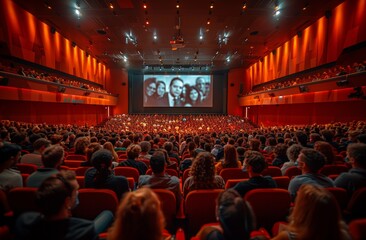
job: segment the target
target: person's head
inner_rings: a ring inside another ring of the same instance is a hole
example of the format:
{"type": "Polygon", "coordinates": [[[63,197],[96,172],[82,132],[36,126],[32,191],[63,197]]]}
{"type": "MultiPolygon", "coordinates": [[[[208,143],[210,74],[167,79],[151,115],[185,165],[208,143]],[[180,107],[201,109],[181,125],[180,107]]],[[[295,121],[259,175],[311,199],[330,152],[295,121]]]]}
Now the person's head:
{"type": "Polygon", "coordinates": [[[139,144],[141,148],[141,152],[146,153],[147,153],[151,150],[151,146],[150,142],[146,141],[143,141],[139,143],[139,144]]]}
{"type": "Polygon", "coordinates": [[[238,156],[243,156],[245,152],[245,148],[243,147],[237,147],[236,149],[238,156]]]}
{"type": "Polygon", "coordinates": [[[296,160],[297,160],[300,153],[303,148],[301,145],[297,144],[295,144],[291,145],[291,146],[287,148],[286,154],[288,158],[291,162],[296,162],[296,160]]]}
{"type": "Polygon", "coordinates": [[[226,167],[238,167],[238,162],[237,153],[235,147],[233,145],[227,144],[229,145],[225,145],[224,150],[224,159],[223,166],[226,167]]]}
{"type": "Polygon", "coordinates": [[[41,153],[45,150],[44,149],[50,146],[50,142],[46,139],[44,138],[40,138],[38,139],[33,143],[33,147],[37,152],[41,153]]]}
{"type": "Polygon", "coordinates": [[[103,148],[102,147],[98,142],[94,142],[94,143],[89,144],[86,150],[86,153],[87,161],[90,161],[93,154],[94,153],[99,150],[103,148]]]}
{"type": "Polygon", "coordinates": [[[199,184],[200,183],[205,183],[209,184],[213,182],[215,174],[215,164],[214,166],[215,159],[213,155],[211,153],[207,152],[200,152],[194,159],[192,165],[191,174],[193,177],[195,182],[199,184]]]}
{"type": "Polygon", "coordinates": [[[331,144],[327,142],[321,141],[316,141],[314,145],[314,149],[317,150],[323,154],[326,158],[326,164],[331,164],[333,163],[335,158],[335,154],[334,152],[335,150],[331,144]]]}
{"type": "Polygon", "coordinates": [[[307,146],[307,136],[305,132],[301,131],[297,131],[296,133],[295,131],[295,136],[297,140],[297,143],[305,147],[307,146]]]}
{"type": "Polygon", "coordinates": [[[324,129],[326,130],[322,130],[321,133],[321,134],[326,142],[332,142],[333,140],[334,133],[333,135],[332,131],[328,130],[324,129]]]}
{"type": "Polygon", "coordinates": [[[157,97],[161,98],[162,97],[163,97],[166,91],[166,86],[165,82],[161,81],[158,81],[156,87],[157,85],[157,89],[156,91],[157,97]]]}
{"type": "Polygon", "coordinates": [[[156,194],[149,188],[144,187],[133,192],[129,192],[124,196],[116,213],[116,219],[113,225],[109,230],[108,235],[108,240],[161,240],[165,223],[164,216],[161,209],[159,200],[156,194]]]}
{"type": "Polygon", "coordinates": [[[196,85],[195,85],[197,89],[203,93],[205,93],[205,79],[201,77],[197,77],[199,78],[196,78],[196,85]]]}
{"type": "Polygon", "coordinates": [[[176,98],[180,96],[183,90],[183,86],[184,84],[182,79],[178,77],[176,77],[172,79],[170,83],[170,94],[174,97],[176,98]]]}
{"type": "Polygon", "coordinates": [[[151,156],[150,161],[150,165],[152,170],[154,174],[160,174],[164,172],[166,163],[165,154],[161,151],[155,151],[153,155],[151,156]]]}
{"type": "Polygon", "coordinates": [[[255,218],[252,210],[250,206],[234,189],[229,189],[225,191],[220,193],[217,200],[217,205],[216,212],[217,218],[223,230],[223,234],[225,239],[229,240],[240,239],[245,240],[250,238],[250,234],[255,228],[255,218]]]}
{"type": "Polygon", "coordinates": [[[163,144],[163,148],[169,153],[173,150],[173,143],[171,142],[166,142],[163,144]]]}
{"type": "Polygon", "coordinates": [[[300,153],[298,157],[298,165],[300,169],[301,169],[303,174],[306,173],[317,173],[325,164],[325,157],[323,154],[316,150],[307,148],[304,148],[300,153]]]}
{"type": "Polygon", "coordinates": [[[137,144],[131,144],[131,146],[130,144],[126,150],[127,154],[127,157],[130,159],[134,159],[138,157],[141,152],[141,147],[137,144]]]}
{"type": "Polygon", "coordinates": [[[156,92],[156,86],[157,88],[156,82],[156,78],[149,78],[145,80],[144,83],[145,94],[150,97],[156,92]]]}
{"type": "Polygon", "coordinates": [[[275,146],[273,153],[274,151],[275,156],[280,157],[280,158],[287,157],[286,154],[286,153],[288,146],[285,144],[279,143],[281,144],[277,144],[276,147],[275,146]]]}
{"type": "Polygon", "coordinates": [[[76,205],[77,192],[79,185],[76,179],[75,172],[73,171],[64,171],[54,176],[52,176],[43,181],[41,185],[38,189],[36,193],[36,203],[42,214],[47,218],[57,215],[61,214],[63,218],[71,217],[71,209],[76,205]]]}
{"type": "Polygon", "coordinates": [[[86,149],[90,143],[89,139],[86,137],[79,137],[75,142],[75,154],[79,154],[84,155],[86,153],[86,149]]]}
{"type": "Polygon", "coordinates": [[[0,172],[1,172],[5,169],[9,168],[15,164],[18,160],[20,156],[21,151],[21,147],[15,144],[5,143],[0,143],[0,172]]]}
{"type": "Polygon", "coordinates": [[[260,151],[260,147],[261,143],[258,139],[251,139],[249,142],[249,143],[251,150],[256,151],[260,151]]]}
{"type": "Polygon", "coordinates": [[[93,167],[97,169],[97,171],[102,171],[105,169],[106,169],[110,168],[112,163],[113,157],[112,153],[109,150],[105,149],[102,149],[98,150],[92,154],[91,160],[93,167]]]}
{"type": "Polygon", "coordinates": [[[260,174],[267,166],[267,164],[264,157],[260,152],[248,150],[248,151],[245,152],[244,167],[248,172],[251,176],[254,172],[254,174],[260,174]]]}
{"type": "Polygon", "coordinates": [[[298,191],[294,208],[290,217],[290,231],[293,230],[296,234],[296,239],[313,239],[317,240],[326,239],[340,239],[340,226],[341,216],[338,204],[333,195],[322,187],[310,184],[303,184],[298,191]]]}
{"type": "Polygon", "coordinates": [[[201,94],[200,92],[196,87],[192,86],[187,89],[187,98],[188,98],[190,103],[194,103],[202,101],[201,100],[201,94]]]}
{"type": "Polygon", "coordinates": [[[42,162],[44,167],[47,168],[58,168],[61,164],[63,160],[64,156],[64,148],[59,145],[52,145],[44,150],[42,154],[42,162]]]}
{"type": "Polygon", "coordinates": [[[352,165],[352,167],[354,167],[366,169],[366,144],[362,143],[352,143],[347,146],[347,155],[352,165]]]}

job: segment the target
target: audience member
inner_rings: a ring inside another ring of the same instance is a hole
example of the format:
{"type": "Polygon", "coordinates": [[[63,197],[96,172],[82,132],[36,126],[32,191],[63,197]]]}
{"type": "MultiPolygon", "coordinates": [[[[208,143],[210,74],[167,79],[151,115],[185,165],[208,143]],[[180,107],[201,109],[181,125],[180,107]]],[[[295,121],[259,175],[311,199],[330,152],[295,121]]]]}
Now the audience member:
{"type": "Polygon", "coordinates": [[[318,185],[324,187],[334,187],[334,183],[331,179],[324,175],[318,173],[321,168],[325,165],[325,156],[318,151],[311,149],[304,148],[306,149],[301,150],[300,154],[298,158],[298,166],[302,171],[302,175],[295,176],[290,182],[288,189],[292,197],[295,198],[297,192],[301,185],[306,184],[311,184],[318,185]]]}
{"type": "Polygon", "coordinates": [[[348,145],[347,150],[347,156],[353,168],[346,173],[342,173],[336,178],[335,182],[335,186],[343,188],[347,190],[350,195],[359,188],[366,186],[366,144],[362,143],[353,143],[348,145]]]}
{"type": "Polygon", "coordinates": [[[27,187],[39,187],[42,183],[43,181],[49,177],[58,173],[60,173],[58,169],[62,163],[62,162],[64,158],[64,148],[59,145],[52,145],[44,150],[42,154],[42,161],[44,168],[38,168],[37,171],[32,173],[28,178],[26,184],[27,187]]]}
{"type": "Polygon", "coordinates": [[[122,200],[116,214],[116,219],[113,225],[109,230],[108,235],[108,240],[163,240],[164,222],[164,216],[160,206],[160,202],[156,194],[150,188],[140,188],[133,192],[129,192],[122,200]]]}
{"type": "Polygon", "coordinates": [[[68,240],[99,239],[98,234],[107,230],[113,220],[113,213],[107,210],[100,213],[94,221],[71,217],[71,210],[76,206],[77,192],[79,186],[73,171],[67,171],[45,179],[36,192],[36,203],[41,212],[29,212],[22,215],[17,219],[15,230],[16,239],[39,240],[60,239],[68,240]]]}
{"type": "Polygon", "coordinates": [[[273,166],[282,167],[284,163],[288,162],[289,160],[286,155],[287,149],[288,148],[286,144],[279,143],[274,149],[273,152],[275,157],[272,162],[272,164],[273,166]]]}
{"type": "Polygon", "coordinates": [[[183,193],[185,197],[189,192],[193,190],[206,189],[222,189],[225,187],[225,183],[222,177],[215,174],[214,158],[212,154],[207,152],[200,152],[197,156],[193,161],[192,167],[190,172],[190,176],[185,181],[183,187],[183,193]]]}
{"type": "Polygon", "coordinates": [[[224,148],[224,157],[223,161],[218,162],[215,166],[217,175],[218,174],[220,174],[221,170],[225,168],[241,168],[242,166],[240,161],[238,160],[236,148],[232,145],[226,145],[224,148]]]}
{"type": "Polygon", "coordinates": [[[16,163],[19,157],[20,157],[21,149],[18,145],[7,143],[0,143],[0,190],[4,190],[6,192],[15,187],[22,187],[23,185],[22,177],[19,171],[11,168],[16,164],[16,163]]]}
{"type": "Polygon", "coordinates": [[[119,199],[121,198],[124,193],[129,191],[129,187],[127,179],[123,176],[115,176],[112,169],[112,164],[113,156],[110,150],[102,149],[95,152],[92,156],[91,161],[93,165],[93,168],[88,169],[85,174],[85,188],[93,188],[102,189],[104,188],[113,190],[116,194],[119,199]]]}
{"type": "Polygon", "coordinates": [[[262,176],[262,172],[267,166],[264,157],[260,152],[248,150],[245,154],[244,166],[243,171],[247,171],[249,176],[248,180],[238,183],[233,189],[237,191],[242,197],[248,192],[253,189],[262,188],[276,188],[277,186],[276,182],[272,178],[271,176],[262,176]]]}
{"type": "Polygon", "coordinates": [[[301,145],[297,144],[294,144],[287,148],[286,154],[289,161],[284,163],[281,168],[282,175],[285,175],[287,169],[294,166],[297,166],[297,162],[296,162],[300,153],[303,148],[301,145]]]}
{"type": "Polygon", "coordinates": [[[250,234],[255,228],[255,217],[252,210],[250,205],[235,191],[231,189],[229,189],[219,194],[217,201],[216,212],[217,219],[220,225],[219,227],[213,226],[209,226],[202,228],[196,236],[198,236],[200,240],[247,240],[251,239],[250,234]]]}
{"type": "Polygon", "coordinates": [[[175,176],[170,176],[165,172],[166,166],[165,157],[163,151],[155,151],[150,160],[150,164],[153,174],[151,175],[142,175],[139,177],[138,186],[140,188],[144,186],[147,186],[154,189],[167,189],[173,192],[175,195],[177,203],[177,208],[179,208],[182,197],[179,178],[175,176]]]}
{"type": "Polygon", "coordinates": [[[318,141],[314,143],[314,149],[320,152],[325,156],[326,160],[325,164],[335,164],[335,152],[336,150],[330,143],[322,141],[318,141]]]}
{"type": "Polygon", "coordinates": [[[326,239],[339,240],[349,240],[351,239],[347,230],[347,227],[341,218],[341,213],[337,202],[331,193],[318,186],[310,184],[305,184],[300,187],[293,210],[290,217],[290,222],[287,227],[271,240],[282,240],[303,239],[322,240],[326,239]]]}
{"type": "Polygon", "coordinates": [[[35,164],[36,165],[39,167],[43,166],[42,161],[42,154],[45,149],[50,146],[50,142],[47,139],[43,138],[38,138],[33,144],[34,151],[31,153],[26,154],[21,157],[20,162],[23,163],[35,164]]]}
{"type": "Polygon", "coordinates": [[[132,144],[128,146],[127,151],[127,160],[123,161],[120,162],[119,166],[124,166],[136,168],[139,172],[140,175],[144,175],[146,172],[148,168],[147,167],[143,162],[136,161],[136,158],[140,155],[141,149],[142,148],[138,145],[136,144],[132,144]]]}

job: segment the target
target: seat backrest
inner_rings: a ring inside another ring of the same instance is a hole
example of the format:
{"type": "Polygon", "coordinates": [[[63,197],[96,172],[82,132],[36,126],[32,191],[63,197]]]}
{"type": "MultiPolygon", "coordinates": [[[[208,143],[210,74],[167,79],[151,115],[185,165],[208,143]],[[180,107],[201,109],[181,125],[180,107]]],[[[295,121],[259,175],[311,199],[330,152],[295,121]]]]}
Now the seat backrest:
{"type": "Polygon", "coordinates": [[[85,177],[83,176],[76,176],[76,179],[79,185],[79,187],[80,189],[85,187],[85,177]]]}
{"type": "MultiPolygon", "coordinates": [[[[334,187],[330,187],[326,188],[335,198],[338,203],[339,206],[342,211],[346,208],[349,200],[349,197],[346,189],[342,188],[334,187]]],[[[366,202],[365,203],[366,205],[366,202]]]]}
{"type": "Polygon", "coordinates": [[[293,167],[290,167],[286,170],[284,175],[289,177],[290,181],[294,176],[300,175],[302,174],[302,173],[301,169],[295,166],[291,166],[293,167]]]}
{"type": "Polygon", "coordinates": [[[281,176],[277,177],[272,177],[272,178],[276,183],[278,188],[281,188],[287,190],[288,188],[289,183],[290,185],[290,178],[287,176],[281,176]]]}
{"type": "Polygon", "coordinates": [[[291,198],[289,192],[286,190],[278,188],[273,188],[271,189],[258,189],[250,190],[244,197],[245,200],[249,202],[252,207],[254,213],[256,217],[257,223],[257,227],[264,227],[270,232],[271,228],[275,222],[280,221],[285,221],[288,214],[291,202],[291,198]]]}
{"type": "Polygon", "coordinates": [[[95,189],[85,188],[79,190],[78,199],[79,197],[79,204],[73,211],[73,216],[75,217],[87,219],[94,220],[96,216],[105,210],[109,210],[113,213],[115,213],[118,207],[119,202],[115,192],[111,190],[107,189],[95,189]]]}
{"type": "Polygon", "coordinates": [[[359,219],[351,221],[349,224],[349,232],[353,240],[362,240],[366,239],[366,218],[362,218],[364,219],[359,219]]]}
{"type": "Polygon", "coordinates": [[[227,189],[235,187],[235,185],[239,183],[240,182],[244,181],[248,181],[249,179],[247,178],[245,179],[228,179],[225,184],[225,189],[227,189]]]}
{"type": "Polygon", "coordinates": [[[68,154],[65,159],[66,160],[82,161],[86,161],[86,159],[87,161],[86,156],[77,154],[68,154]]]}
{"type": "Polygon", "coordinates": [[[275,166],[268,166],[267,168],[263,170],[262,175],[265,176],[269,175],[270,176],[275,177],[282,176],[282,173],[280,168],[275,166]]]}
{"type": "Polygon", "coordinates": [[[130,177],[127,177],[128,184],[131,191],[134,191],[136,187],[135,181],[134,178],[130,177]]]}
{"type": "Polygon", "coordinates": [[[361,218],[366,218],[366,187],[356,190],[352,195],[351,198],[348,203],[347,207],[346,212],[350,214],[350,218],[352,219],[361,218]]]}
{"type": "Polygon", "coordinates": [[[37,171],[38,167],[37,165],[28,163],[17,163],[16,166],[21,173],[30,174],[31,174],[36,171],[37,171]]]}
{"type": "Polygon", "coordinates": [[[320,170],[320,174],[326,175],[326,176],[335,174],[339,174],[343,172],[346,172],[350,169],[345,165],[324,165],[320,170]]]}
{"type": "Polygon", "coordinates": [[[140,175],[138,170],[136,168],[130,167],[115,167],[114,170],[114,174],[117,176],[119,176],[131,177],[135,180],[136,184],[139,180],[140,175]]]}
{"type": "Polygon", "coordinates": [[[22,213],[29,211],[39,211],[39,210],[36,204],[36,194],[37,188],[25,187],[21,187],[17,188],[14,188],[9,191],[8,196],[8,201],[10,208],[13,212],[16,217],[22,213]]]}
{"type": "Polygon", "coordinates": [[[90,168],[92,167],[89,166],[79,166],[81,167],[77,167],[75,170],[76,175],[79,176],[84,176],[86,171],[90,168]]]}
{"type": "Polygon", "coordinates": [[[203,225],[206,223],[216,222],[216,200],[218,196],[224,190],[220,189],[215,189],[211,190],[196,190],[189,192],[185,199],[185,212],[186,218],[188,222],[188,232],[190,236],[194,235],[201,227],[203,225]]]}
{"type": "Polygon", "coordinates": [[[242,179],[247,178],[249,177],[247,172],[243,172],[242,169],[238,168],[225,168],[221,170],[220,175],[224,180],[225,182],[230,179],[242,179]]]}
{"type": "Polygon", "coordinates": [[[190,171],[192,169],[189,168],[187,169],[183,172],[182,181],[182,185],[184,185],[185,180],[189,177],[190,171]]]}
{"type": "Polygon", "coordinates": [[[63,165],[68,167],[71,168],[77,168],[81,166],[82,161],[78,160],[64,160],[63,165]]]}
{"type": "MultiPolygon", "coordinates": [[[[178,177],[178,172],[174,169],[165,169],[166,174],[171,175],[169,176],[174,176],[178,177]]],[[[146,175],[152,175],[152,169],[148,169],[146,173],[146,175]]]]}
{"type": "Polygon", "coordinates": [[[174,226],[174,224],[176,216],[177,209],[176,200],[174,193],[172,191],[165,189],[152,189],[157,195],[161,203],[161,208],[164,214],[165,220],[167,225],[166,226],[167,229],[172,229],[174,226]]]}

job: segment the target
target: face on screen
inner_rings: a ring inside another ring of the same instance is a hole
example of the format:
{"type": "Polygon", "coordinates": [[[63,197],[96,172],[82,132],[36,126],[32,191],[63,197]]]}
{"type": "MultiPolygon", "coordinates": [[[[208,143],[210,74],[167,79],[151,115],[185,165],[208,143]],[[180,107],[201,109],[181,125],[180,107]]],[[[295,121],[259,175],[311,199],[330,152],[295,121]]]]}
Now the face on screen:
{"type": "Polygon", "coordinates": [[[183,82],[179,80],[174,80],[171,84],[170,88],[170,92],[172,96],[177,97],[179,97],[182,92],[183,88],[183,82]]]}
{"type": "Polygon", "coordinates": [[[157,90],[157,94],[159,97],[163,97],[164,93],[165,95],[166,88],[164,84],[163,83],[159,83],[161,84],[158,84],[157,90]]]}
{"type": "Polygon", "coordinates": [[[205,83],[204,79],[199,77],[199,78],[196,79],[196,86],[198,90],[204,93],[206,89],[205,88],[205,83]]]}
{"type": "Polygon", "coordinates": [[[151,96],[155,93],[156,89],[156,83],[150,83],[146,88],[146,94],[147,96],[151,96]]]}
{"type": "Polygon", "coordinates": [[[194,89],[192,89],[189,96],[192,101],[197,101],[198,97],[198,92],[194,89]]]}

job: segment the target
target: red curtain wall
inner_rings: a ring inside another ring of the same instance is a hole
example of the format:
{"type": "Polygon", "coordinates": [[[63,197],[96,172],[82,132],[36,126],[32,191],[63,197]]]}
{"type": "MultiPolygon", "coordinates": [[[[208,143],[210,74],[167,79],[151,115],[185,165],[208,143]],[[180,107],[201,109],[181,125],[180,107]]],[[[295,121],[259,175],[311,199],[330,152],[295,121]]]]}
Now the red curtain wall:
{"type": "Polygon", "coordinates": [[[366,22],[364,18],[364,11],[366,8],[366,1],[362,0],[347,0],[332,10],[332,13],[329,19],[325,17],[320,18],[317,22],[304,30],[301,37],[296,36],[275,50],[275,56],[272,52],[263,59],[263,62],[258,62],[247,69],[249,73],[249,78],[244,80],[246,84],[252,86],[279,78],[291,74],[318,66],[329,62],[336,61],[340,55],[343,49],[366,40],[366,22]]]}
{"type": "Polygon", "coordinates": [[[57,32],[52,34],[48,25],[40,21],[31,14],[18,7],[13,1],[7,0],[0,0],[0,41],[7,43],[8,47],[10,51],[10,55],[54,69],[104,85],[106,81],[106,66],[91,56],[87,57],[86,52],[78,47],[72,47],[72,42],[62,36],[57,32]]]}

